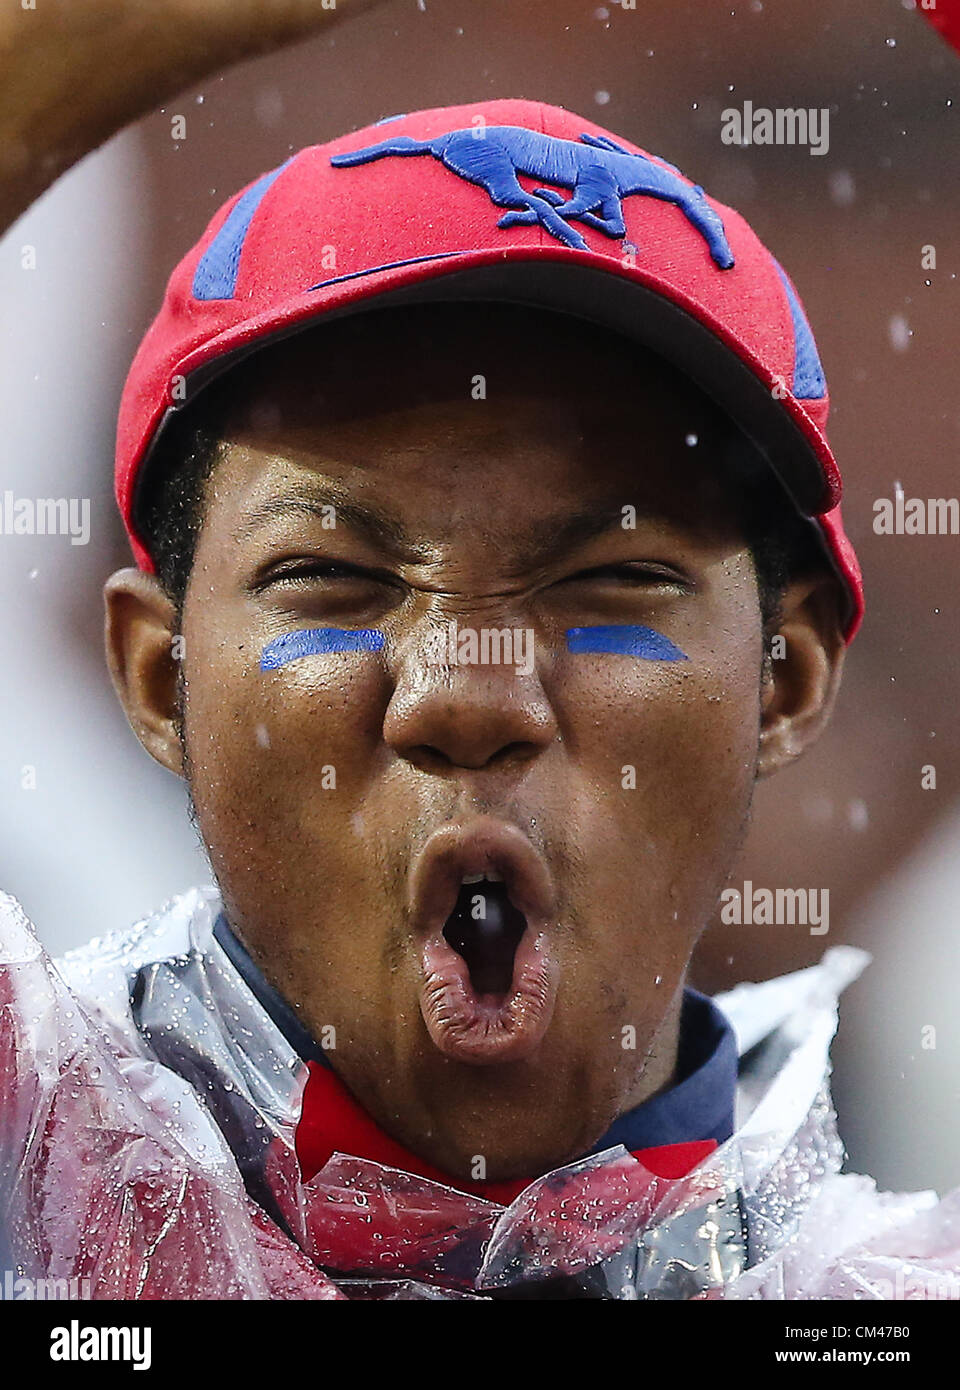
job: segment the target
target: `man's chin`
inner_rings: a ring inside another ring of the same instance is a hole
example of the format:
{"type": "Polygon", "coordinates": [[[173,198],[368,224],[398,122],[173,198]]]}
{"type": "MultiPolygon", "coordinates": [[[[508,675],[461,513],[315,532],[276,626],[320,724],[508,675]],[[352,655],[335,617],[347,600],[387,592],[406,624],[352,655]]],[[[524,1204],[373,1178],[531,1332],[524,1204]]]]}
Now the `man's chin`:
{"type": "Polygon", "coordinates": [[[403,1089],[407,1100],[401,1104],[399,1087],[389,1087],[392,1114],[384,1114],[380,1124],[411,1152],[455,1179],[502,1181],[531,1179],[574,1160],[591,1149],[616,1118],[617,1108],[612,1096],[596,1097],[596,1104],[591,1104],[582,1069],[561,1067],[552,1049],[544,1049],[528,1061],[500,1066],[450,1063],[427,1044],[432,1057],[421,1053],[418,1066],[403,1089]]]}
{"type": "Polygon", "coordinates": [[[466,1182],[484,1181],[499,1182],[530,1180],[567,1164],[592,1148],[597,1138],[585,1139],[579,1124],[574,1132],[565,1125],[539,1135],[518,1134],[518,1117],[512,1113],[491,1118],[490,1124],[472,1127],[469,1136],[455,1130],[442,1134],[434,1132],[428,1139],[422,1135],[409,1145],[424,1160],[456,1180],[466,1182]],[[484,1137],[477,1137],[481,1129],[484,1137]]]}

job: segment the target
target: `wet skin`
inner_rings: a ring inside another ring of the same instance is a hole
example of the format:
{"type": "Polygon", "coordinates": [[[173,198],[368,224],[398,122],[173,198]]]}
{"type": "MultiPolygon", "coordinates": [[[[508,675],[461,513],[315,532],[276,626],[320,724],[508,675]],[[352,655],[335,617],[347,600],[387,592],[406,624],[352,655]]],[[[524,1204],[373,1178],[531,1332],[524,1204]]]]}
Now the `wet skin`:
{"type": "Polygon", "coordinates": [[[822,574],[790,584],[783,609],[787,655],[764,676],[756,574],[728,499],[720,460],[728,427],[690,386],[599,329],[515,309],[462,309],[401,314],[291,339],[237,374],[236,407],[213,478],[182,619],[184,750],[177,735],[173,608],[154,578],[124,570],[107,583],[108,649],[116,685],[143,745],[172,771],[188,773],[198,820],[234,930],[314,1034],[335,1025],[334,1070],[387,1132],[448,1173],[468,1177],[479,1154],[491,1179],[533,1175],[588,1150],[619,1115],[671,1083],[680,1000],[689,958],[729,873],[745,829],[755,780],[797,757],[820,731],[834,698],[842,659],[832,580],[822,574]],[[549,887],[542,937],[553,1011],[502,1055],[467,1057],[433,1024],[415,891],[425,848],[464,828],[501,826],[533,847],[549,887]],[[436,640],[451,619],[461,627],[532,628],[537,659],[529,675],[505,665],[443,665],[436,640]],[[259,654],[280,634],[312,627],[379,629],[384,650],[311,656],[262,673],[259,654]],[[669,638],[688,658],[673,662],[566,650],[570,627],[641,624],[669,638]],[[336,528],[325,527],[319,507],[336,502],[336,528]],[[471,397],[476,374],[486,376],[486,400],[471,397]],[[636,506],[636,529],[620,524],[627,505],[636,506]]]}

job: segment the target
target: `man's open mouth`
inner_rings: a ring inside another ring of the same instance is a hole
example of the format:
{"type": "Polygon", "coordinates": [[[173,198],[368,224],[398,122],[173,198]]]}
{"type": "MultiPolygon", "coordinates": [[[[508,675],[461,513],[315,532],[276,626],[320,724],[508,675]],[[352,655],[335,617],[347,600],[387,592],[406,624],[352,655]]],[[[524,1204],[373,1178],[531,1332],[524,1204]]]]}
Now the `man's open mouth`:
{"type": "Polygon", "coordinates": [[[551,1019],[556,998],[558,970],[551,950],[550,929],[555,926],[555,895],[547,867],[522,830],[486,816],[463,826],[447,825],[431,837],[412,870],[410,890],[411,919],[422,948],[423,980],[420,998],[421,1010],[432,1041],[447,1056],[478,1065],[520,1060],[530,1055],[542,1040],[551,1019]]]}
{"type": "Polygon", "coordinates": [[[526,929],[526,917],[512,902],[503,883],[480,875],[471,875],[462,882],[455,907],[448,918],[443,933],[447,943],[466,961],[472,987],[478,996],[507,994],[511,988],[516,951],[526,929]]]}

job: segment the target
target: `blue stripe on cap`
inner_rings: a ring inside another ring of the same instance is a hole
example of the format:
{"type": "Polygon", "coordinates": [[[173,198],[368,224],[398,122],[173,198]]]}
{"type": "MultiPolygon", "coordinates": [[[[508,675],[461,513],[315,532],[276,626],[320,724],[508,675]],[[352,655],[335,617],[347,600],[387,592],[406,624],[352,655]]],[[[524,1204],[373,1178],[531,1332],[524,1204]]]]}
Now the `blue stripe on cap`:
{"type": "Polygon", "coordinates": [[[687,660],[686,655],[665,636],[649,627],[636,625],[599,625],[571,628],[566,633],[568,651],[572,653],[602,653],[623,654],[650,660],[670,661],[687,660]]]}
{"type": "Polygon", "coordinates": [[[811,329],[798,299],[781,266],[773,260],[786,293],[792,318],[795,351],[792,393],[796,399],[822,399],[826,393],[826,381],[811,329]]]}
{"type": "Polygon", "coordinates": [[[193,279],[192,294],[198,300],[231,299],[234,295],[242,250],[251,221],[266,192],[291,161],[287,160],[282,165],[262,176],[237,202],[198,263],[193,279]]]}
{"type": "Polygon", "coordinates": [[[260,671],[277,669],[290,662],[307,656],[362,651],[380,651],[384,645],[384,636],[379,630],[364,629],[317,628],[297,630],[280,636],[270,641],[263,649],[260,661],[260,671]]]}

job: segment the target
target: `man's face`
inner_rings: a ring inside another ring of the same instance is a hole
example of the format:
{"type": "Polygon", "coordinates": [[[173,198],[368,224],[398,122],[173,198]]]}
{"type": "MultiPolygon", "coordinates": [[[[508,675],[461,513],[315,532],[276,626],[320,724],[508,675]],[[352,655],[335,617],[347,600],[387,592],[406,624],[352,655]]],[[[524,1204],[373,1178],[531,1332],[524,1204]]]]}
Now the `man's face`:
{"type": "Polygon", "coordinates": [[[364,1106],[396,1138],[452,1174],[507,1178],[545,1170],[591,1148],[617,1115],[671,1082],[684,971],[742,838],[755,778],[762,713],[762,638],[754,567],[729,505],[721,460],[726,427],[695,392],[621,342],[579,322],[499,307],[384,314],[290,341],[242,370],[213,478],[183,613],[184,755],[198,819],[234,930],[316,1037],[335,1041],[328,1060],[364,1106]],[[365,650],[311,653],[261,669],[261,653],[286,634],[322,628],[372,633],[365,650]],[[672,643],[678,657],[578,650],[567,634],[577,628],[645,629],[672,643]],[[497,659],[485,636],[510,633],[513,662],[497,659]]]}

